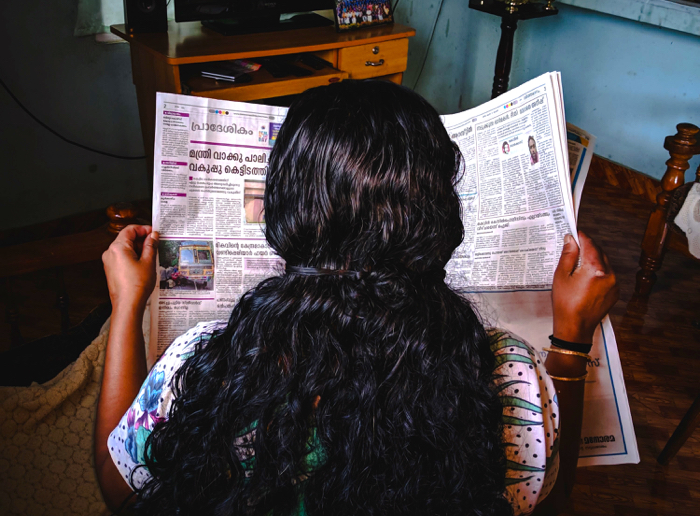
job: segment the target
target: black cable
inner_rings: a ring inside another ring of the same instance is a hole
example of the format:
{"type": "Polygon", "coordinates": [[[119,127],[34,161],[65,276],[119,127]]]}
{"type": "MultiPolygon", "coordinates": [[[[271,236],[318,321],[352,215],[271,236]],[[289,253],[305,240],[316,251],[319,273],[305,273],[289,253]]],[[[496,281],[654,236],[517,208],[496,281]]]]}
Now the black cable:
{"type": "Polygon", "coordinates": [[[438,22],[442,9],[445,0],[441,0],[439,5],[437,14],[431,33],[427,46],[423,61],[418,75],[412,89],[415,90],[418,84],[423,72],[429,53],[432,42],[438,22]]]}
{"type": "Polygon", "coordinates": [[[99,154],[114,158],[126,160],[137,160],[146,159],[146,156],[123,156],[102,151],[95,149],[71,140],[63,136],[40,120],[31,112],[20,101],[7,86],[0,77],[0,84],[15,102],[35,121],[44,128],[62,140],[70,144],[89,151],[99,154]]]}
{"type": "Polygon", "coordinates": [[[401,0],[396,0],[396,1],[392,9],[393,11],[393,13],[395,13],[398,6],[401,0]]]}

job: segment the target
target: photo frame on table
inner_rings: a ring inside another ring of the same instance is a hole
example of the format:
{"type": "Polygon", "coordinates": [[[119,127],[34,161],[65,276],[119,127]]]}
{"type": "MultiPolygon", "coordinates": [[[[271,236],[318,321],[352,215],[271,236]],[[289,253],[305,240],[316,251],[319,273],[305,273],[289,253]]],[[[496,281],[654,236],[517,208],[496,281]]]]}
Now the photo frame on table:
{"type": "Polygon", "coordinates": [[[386,24],[390,24],[394,22],[391,0],[335,0],[335,23],[337,32],[343,32],[376,25],[386,24]]]}

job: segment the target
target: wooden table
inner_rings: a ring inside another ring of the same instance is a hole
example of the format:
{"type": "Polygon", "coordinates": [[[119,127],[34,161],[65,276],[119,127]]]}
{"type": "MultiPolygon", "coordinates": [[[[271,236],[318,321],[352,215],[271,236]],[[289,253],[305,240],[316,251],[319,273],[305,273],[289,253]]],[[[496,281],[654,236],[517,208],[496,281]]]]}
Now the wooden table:
{"type": "Polygon", "coordinates": [[[154,145],[156,92],[184,93],[223,100],[248,101],[298,94],[310,88],[346,79],[384,78],[400,84],[407,64],[408,38],[415,35],[415,29],[397,24],[380,26],[339,34],[331,27],[310,28],[281,32],[246,35],[225,36],[205,28],[198,22],[169,22],[168,33],[128,34],[123,24],[111,26],[111,32],[130,42],[133,80],[136,88],[144,145],[152,167],[154,145]],[[237,85],[200,77],[197,68],[201,63],[293,54],[312,53],[331,63],[334,67],[315,71],[312,76],[275,78],[263,69],[253,73],[251,82],[237,85]]]}

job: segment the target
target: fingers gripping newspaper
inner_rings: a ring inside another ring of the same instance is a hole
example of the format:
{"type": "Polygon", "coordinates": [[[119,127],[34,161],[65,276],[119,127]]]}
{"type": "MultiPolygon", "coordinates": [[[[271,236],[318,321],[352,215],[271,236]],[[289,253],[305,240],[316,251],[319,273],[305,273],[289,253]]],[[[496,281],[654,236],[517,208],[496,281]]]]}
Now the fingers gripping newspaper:
{"type": "MultiPolygon", "coordinates": [[[[465,238],[447,266],[447,281],[456,289],[469,293],[486,323],[505,328],[527,340],[544,356],[552,326],[551,282],[567,232],[576,236],[575,216],[596,138],[574,127],[565,124],[560,75],[550,72],[476,108],[443,118],[444,125],[464,156],[464,167],[457,187],[462,204],[465,238]]],[[[150,367],[174,338],[199,322],[227,318],[239,297],[263,278],[282,272],[283,264],[265,242],[262,203],[269,155],[287,110],[283,108],[158,93],[157,104],[153,214],[154,229],[160,232],[158,283],[154,293],[148,361],[150,367]]],[[[639,458],[615,338],[607,317],[595,337],[586,389],[580,465],[611,464],[638,462],[639,458]]]]}

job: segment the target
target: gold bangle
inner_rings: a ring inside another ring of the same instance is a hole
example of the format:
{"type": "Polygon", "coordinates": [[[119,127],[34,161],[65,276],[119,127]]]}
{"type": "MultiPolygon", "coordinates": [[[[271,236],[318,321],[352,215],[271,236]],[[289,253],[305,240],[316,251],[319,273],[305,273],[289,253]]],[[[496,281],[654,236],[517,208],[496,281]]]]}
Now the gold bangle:
{"type": "Polygon", "coordinates": [[[552,375],[549,373],[547,373],[551,379],[566,382],[572,382],[583,381],[587,378],[587,373],[581,376],[577,377],[561,377],[552,375]]]}
{"type": "Polygon", "coordinates": [[[575,351],[558,348],[543,348],[543,351],[549,352],[553,352],[566,355],[579,356],[584,358],[589,361],[592,360],[591,356],[587,354],[575,351]]]}

